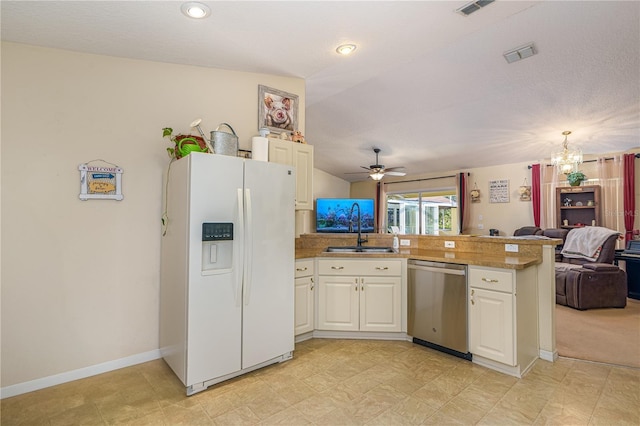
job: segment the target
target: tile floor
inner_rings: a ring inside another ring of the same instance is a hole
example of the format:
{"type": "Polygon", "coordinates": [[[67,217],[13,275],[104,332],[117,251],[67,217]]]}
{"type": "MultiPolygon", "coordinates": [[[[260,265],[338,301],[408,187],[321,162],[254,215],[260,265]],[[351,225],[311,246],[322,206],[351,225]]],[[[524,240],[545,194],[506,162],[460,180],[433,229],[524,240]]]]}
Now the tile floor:
{"type": "Polygon", "coordinates": [[[1,425],[96,425],[117,424],[150,425],[420,425],[472,424],[491,425],[533,424],[584,425],[640,425],[640,370],[566,359],[551,363],[539,360],[531,371],[522,379],[513,378],[436,351],[406,342],[390,341],[314,339],[297,344],[293,360],[266,368],[212,387],[191,397],[186,397],[183,386],[164,362],[158,360],[81,380],[2,400],[1,405],[1,425]]]}

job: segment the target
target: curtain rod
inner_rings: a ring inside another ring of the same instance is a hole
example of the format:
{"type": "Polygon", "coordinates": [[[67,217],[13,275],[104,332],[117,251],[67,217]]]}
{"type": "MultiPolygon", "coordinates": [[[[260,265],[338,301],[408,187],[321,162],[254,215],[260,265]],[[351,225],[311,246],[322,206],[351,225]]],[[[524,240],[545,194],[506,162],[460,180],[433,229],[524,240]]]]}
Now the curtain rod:
{"type": "Polygon", "coordinates": [[[399,181],[387,182],[383,182],[383,184],[387,185],[399,183],[415,182],[432,180],[448,178],[454,178],[457,176],[455,175],[451,175],[449,176],[445,176],[426,178],[409,180],[399,181]]]}
{"type": "MultiPolygon", "coordinates": [[[[594,160],[588,160],[582,162],[584,163],[595,162],[599,160],[595,159],[592,159],[594,160]]],[[[637,154],[634,154],[636,159],[640,158],[640,153],[635,153],[637,154]]],[[[606,161],[609,160],[613,160],[613,158],[612,157],[608,157],[603,159],[606,161]]],[[[532,165],[527,165],[528,169],[532,169],[532,165]]],[[[549,164],[545,165],[548,167],[553,167],[553,165],[549,164]]]]}

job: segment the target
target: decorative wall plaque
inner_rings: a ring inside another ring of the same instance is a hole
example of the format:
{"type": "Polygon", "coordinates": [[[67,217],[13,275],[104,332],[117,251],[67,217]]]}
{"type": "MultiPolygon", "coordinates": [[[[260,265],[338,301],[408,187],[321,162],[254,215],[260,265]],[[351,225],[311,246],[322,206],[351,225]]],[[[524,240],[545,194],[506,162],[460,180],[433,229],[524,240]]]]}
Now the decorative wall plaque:
{"type": "Polygon", "coordinates": [[[79,198],[84,201],[91,199],[111,199],[119,201],[123,199],[122,190],[122,181],[121,177],[123,172],[121,168],[114,164],[106,162],[103,160],[93,160],[89,162],[79,165],[81,189],[79,198]],[[101,162],[106,165],[90,165],[95,162],[101,162]]]}
{"type": "Polygon", "coordinates": [[[509,196],[509,181],[505,179],[501,180],[497,180],[489,181],[489,203],[507,203],[510,201],[509,196]]]}

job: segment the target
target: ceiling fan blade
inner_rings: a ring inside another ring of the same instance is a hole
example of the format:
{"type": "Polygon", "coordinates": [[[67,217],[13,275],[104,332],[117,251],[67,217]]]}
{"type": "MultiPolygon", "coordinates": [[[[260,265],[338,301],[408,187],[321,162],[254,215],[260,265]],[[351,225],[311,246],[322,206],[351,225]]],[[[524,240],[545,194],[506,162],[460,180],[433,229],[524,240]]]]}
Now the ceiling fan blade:
{"type": "Polygon", "coordinates": [[[362,174],[371,173],[367,171],[363,171],[361,172],[346,172],[343,174],[362,174]]]}
{"type": "Polygon", "coordinates": [[[391,176],[405,176],[406,174],[405,172],[391,171],[387,171],[389,170],[385,171],[385,174],[391,176]]]}
{"type": "Polygon", "coordinates": [[[404,166],[400,166],[398,167],[394,167],[386,168],[385,171],[398,171],[402,169],[406,169],[405,168],[404,166]]]}
{"type": "Polygon", "coordinates": [[[362,168],[369,171],[370,170],[372,169],[370,167],[360,166],[362,168]]]}

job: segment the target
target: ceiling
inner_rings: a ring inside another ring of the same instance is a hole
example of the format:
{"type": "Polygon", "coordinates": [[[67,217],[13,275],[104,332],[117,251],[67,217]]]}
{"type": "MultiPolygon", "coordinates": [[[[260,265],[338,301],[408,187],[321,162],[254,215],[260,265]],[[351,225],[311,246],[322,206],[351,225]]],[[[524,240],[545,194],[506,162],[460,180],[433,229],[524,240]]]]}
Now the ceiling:
{"type": "Polygon", "coordinates": [[[381,147],[380,162],[388,167],[405,166],[408,174],[444,171],[548,159],[562,144],[564,130],[572,130],[568,146],[582,149],[587,154],[618,152],[640,147],[640,1],[497,1],[466,17],[455,11],[467,1],[282,1],[203,1],[213,12],[206,20],[190,20],[180,13],[180,1],[1,1],[1,33],[4,40],[105,55],[297,77],[306,80],[306,138],[315,148],[315,167],[349,181],[368,179],[366,174],[345,174],[375,163],[374,147],[381,147]],[[532,42],[538,54],[508,65],[502,53],[532,42]],[[334,49],[346,41],[359,46],[352,56],[340,57],[334,49]]]}

